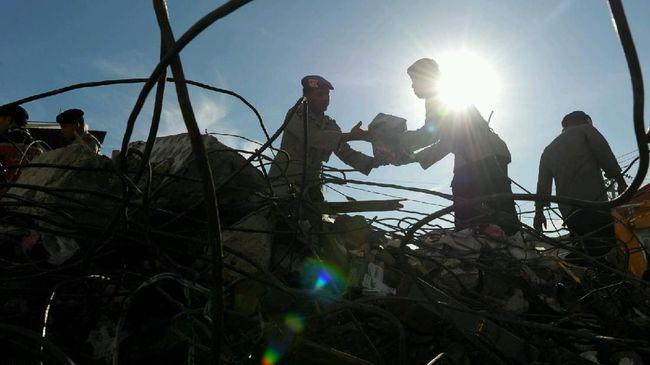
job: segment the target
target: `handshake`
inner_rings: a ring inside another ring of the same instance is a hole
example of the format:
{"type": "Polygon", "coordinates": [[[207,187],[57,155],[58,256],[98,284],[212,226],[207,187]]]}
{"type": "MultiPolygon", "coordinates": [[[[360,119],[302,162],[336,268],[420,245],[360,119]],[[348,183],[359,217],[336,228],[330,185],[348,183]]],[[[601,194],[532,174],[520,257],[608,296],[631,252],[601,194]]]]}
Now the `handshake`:
{"type": "Polygon", "coordinates": [[[348,133],[344,133],[344,140],[347,141],[357,140],[370,142],[373,147],[374,162],[373,167],[388,165],[393,165],[398,166],[414,162],[413,155],[402,147],[399,140],[399,135],[407,131],[406,119],[386,114],[379,113],[368,126],[368,131],[361,128],[362,122],[357,123],[348,133]]]}

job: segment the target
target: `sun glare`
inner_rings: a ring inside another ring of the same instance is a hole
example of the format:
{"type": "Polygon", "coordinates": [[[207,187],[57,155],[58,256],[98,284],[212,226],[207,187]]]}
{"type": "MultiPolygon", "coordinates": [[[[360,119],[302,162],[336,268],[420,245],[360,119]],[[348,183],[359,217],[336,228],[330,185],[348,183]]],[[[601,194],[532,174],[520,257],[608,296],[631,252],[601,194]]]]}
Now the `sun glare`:
{"type": "Polygon", "coordinates": [[[440,55],[437,59],[442,74],[438,84],[439,94],[444,104],[453,109],[463,108],[473,104],[480,109],[493,110],[498,99],[500,91],[500,81],[498,75],[488,61],[483,57],[467,51],[458,51],[440,55]]]}

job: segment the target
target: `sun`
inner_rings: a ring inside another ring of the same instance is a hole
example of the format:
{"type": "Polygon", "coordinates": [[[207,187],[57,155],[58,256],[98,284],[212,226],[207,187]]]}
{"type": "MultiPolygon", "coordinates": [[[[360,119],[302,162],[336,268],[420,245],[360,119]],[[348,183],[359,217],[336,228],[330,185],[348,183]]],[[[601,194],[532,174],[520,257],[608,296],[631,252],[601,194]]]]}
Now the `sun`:
{"type": "Polygon", "coordinates": [[[441,74],[438,84],[438,93],[443,103],[449,108],[458,109],[473,105],[480,109],[493,110],[498,101],[501,88],[501,83],[498,74],[487,59],[469,51],[462,50],[441,54],[437,59],[441,74]]]}

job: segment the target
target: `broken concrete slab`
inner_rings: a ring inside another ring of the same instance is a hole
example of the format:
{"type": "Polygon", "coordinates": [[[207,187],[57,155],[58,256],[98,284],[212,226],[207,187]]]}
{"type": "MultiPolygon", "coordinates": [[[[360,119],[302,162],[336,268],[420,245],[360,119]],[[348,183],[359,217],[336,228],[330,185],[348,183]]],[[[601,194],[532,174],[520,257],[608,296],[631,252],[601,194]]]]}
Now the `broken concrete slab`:
{"type": "Polygon", "coordinates": [[[113,161],[106,157],[91,153],[85,147],[74,144],[66,147],[50,151],[34,158],[31,164],[49,164],[57,167],[46,167],[24,168],[15,186],[9,188],[2,198],[2,202],[21,202],[25,205],[9,208],[10,211],[31,216],[39,225],[58,228],[65,227],[101,227],[107,223],[107,217],[120,206],[120,180],[115,171],[113,161]]]}
{"type": "MultiPolygon", "coordinates": [[[[149,199],[152,207],[176,212],[182,212],[192,207],[202,207],[203,191],[189,136],[185,133],[156,138],[149,161],[154,175],[150,184],[151,195],[149,199]]],[[[261,172],[250,164],[235,150],[225,145],[212,135],[202,135],[203,142],[207,153],[215,187],[219,187],[217,195],[220,210],[229,212],[221,216],[225,223],[232,223],[256,208],[263,199],[257,194],[263,194],[268,191],[268,186],[261,172]],[[228,182],[223,184],[235,172],[241,170],[239,174],[228,182]]],[[[130,143],[128,148],[143,151],[145,147],[144,140],[130,143]]],[[[134,156],[129,164],[136,165],[138,156],[134,156]]],[[[140,181],[140,187],[144,188],[146,180],[140,181]]]]}

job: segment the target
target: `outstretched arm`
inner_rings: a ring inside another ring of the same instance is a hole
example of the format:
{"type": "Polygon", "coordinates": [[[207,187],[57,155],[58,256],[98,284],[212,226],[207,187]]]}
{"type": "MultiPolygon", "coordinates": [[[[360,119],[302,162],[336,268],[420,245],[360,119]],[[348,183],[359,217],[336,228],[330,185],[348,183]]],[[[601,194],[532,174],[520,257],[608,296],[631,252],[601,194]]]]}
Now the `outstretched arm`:
{"type": "Polygon", "coordinates": [[[342,142],[339,146],[338,150],[335,151],[336,156],[348,165],[358,170],[365,175],[368,175],[373,168],[378,166],[374,158],[366,155],[362,153],[351,148],[348,143],[342,142]]]}
{"type": "Polygon", "coordinates": [[[352,128],[350,132],[342,133],[341,138],[341,142],[356,141],[366,141],[371,142],[371,137],[369,131],[361,129],[362,122],[360,121],[352,128]]]}
{"type": "Polygon", "coordinates": [[[439,134],[434,125],[434,123],[425,123],[425,125],[417,130],[408,130],[398,136],[399,144],[407,151],[412,152],[435,143],[439,140],[439,134]]]}

